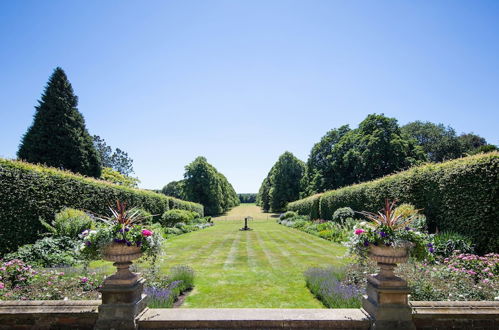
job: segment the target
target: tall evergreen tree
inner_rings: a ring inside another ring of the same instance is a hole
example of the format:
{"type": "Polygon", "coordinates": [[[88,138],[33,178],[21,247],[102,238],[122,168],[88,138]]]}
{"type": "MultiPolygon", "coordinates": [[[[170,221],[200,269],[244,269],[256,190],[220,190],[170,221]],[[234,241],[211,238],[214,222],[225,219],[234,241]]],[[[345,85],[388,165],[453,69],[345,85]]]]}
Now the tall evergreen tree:
{"type": "Polygon", "coordinates": [[[77,110],[78,99],[65,73],[61,68],[57,67],[50,78],[35,113],[33,123],[23,137],[17,154],[19,158],[32,163],[39,163],[76,172],[87,176],[100,177],[101,173],[101,166],[97,152],[94,147],[92,138],[86,129],[83,115],[77,110]]]}

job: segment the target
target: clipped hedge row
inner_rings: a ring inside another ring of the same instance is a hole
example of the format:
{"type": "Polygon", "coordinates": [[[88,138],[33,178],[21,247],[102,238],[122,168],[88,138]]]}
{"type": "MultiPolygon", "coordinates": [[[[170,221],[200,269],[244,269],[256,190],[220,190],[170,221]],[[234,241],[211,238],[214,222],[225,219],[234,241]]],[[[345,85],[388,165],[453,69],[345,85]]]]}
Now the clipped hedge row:
{"type": "Polygon", "coordinates": [[[45,231],[38,218],[52,221],[54,214],[64,207],[70,207],[90,211],[96,214],[109,215],[109,205],[114,205],[116,200],[126,201],[129,205],[143,208],[159,218],[165,211],[176,208],[194,211],[203,216],[203,206],[199,204],[185,201],[149,191],[124,187],[74,174],[69,172],[18,161],[5,160],[0,158],[0,243],[0,255],[13,251],[23,244],[32,243],[39,238],[39,234],[45,231]]]}
{"type": "Polygon", "coordinates": [[[396,199],[401,203],[411,203],[421,210],[426,216],[431,230],[454,231],[471,238],[476,245],[479,252],[499,252],[499,178],[499,153],[495,152],[487,154],[472,156],[437,164],[428,164],[372,181],[326,192],[318,197],[319,203],[312,203],[306,199],[290,203],[289,209],[310,215],[314,218],[331,219],[334,212],[338,208],[347,206],[357,211],[377,211],[382,207],[385,198],[396,199]]]}
{"type": "Polygon", "coordinates": [[[312,219],[316,219],[320,218],[319,206],[321,194],[315,194],[297,201],[289,203],[287,207],[287,210],[296,212],[301,215],[309,215],[312,219]]]}

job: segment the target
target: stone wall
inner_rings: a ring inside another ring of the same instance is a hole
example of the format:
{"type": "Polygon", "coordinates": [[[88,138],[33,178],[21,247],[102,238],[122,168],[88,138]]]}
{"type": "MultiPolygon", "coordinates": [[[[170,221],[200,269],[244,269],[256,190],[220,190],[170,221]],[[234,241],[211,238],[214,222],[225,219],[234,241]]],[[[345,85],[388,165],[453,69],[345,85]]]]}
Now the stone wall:
{"type": "MultiPolygon", "coordinates": [[[[148,309],[140,316],[139,325],[140,329],[189,328],[193,329],[208,328],[303,328],[368,329],[371,324],[368,314],[361,309],[148,309]]],[[[92,329],[97,319],[97,311],[101,301],[0,301],[0,329],[92,329]]],[[[410,302],[413,309],[413,319],[417,329],[425,330],[436,329],[499,329],[499,302],[410,302]]]]}

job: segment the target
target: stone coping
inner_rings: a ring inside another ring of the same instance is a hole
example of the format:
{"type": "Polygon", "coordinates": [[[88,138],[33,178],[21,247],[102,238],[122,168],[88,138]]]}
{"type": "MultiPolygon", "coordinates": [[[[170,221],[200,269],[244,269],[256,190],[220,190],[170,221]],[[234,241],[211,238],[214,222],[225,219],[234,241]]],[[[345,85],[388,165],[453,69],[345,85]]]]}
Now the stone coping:
{"type": "Polygon", "coordinates": [[[499,315],[499,301],[410,301],[409,303],[413,310],[413,315],[424,314],[453,314],[457,315],[470,314],[492,314],[499,315]]]}
{"type": "Polygon", "coordinates": [[[371,322],[367,313],[360,309],[278,309],[238,308],[220,308],[218,309],[148,309],[140,316],[139,323],[141,329],[164,328],[236,328],[325,328],[348,329],[369,329],[371,322]]]}
{"type": "Polygon", "coordinates": [[[98,307],[101,303],[101,300],[24,300],[18,301],[0,301],[0,314],[39,314],[84,313],[98,313],[98,307]]]}

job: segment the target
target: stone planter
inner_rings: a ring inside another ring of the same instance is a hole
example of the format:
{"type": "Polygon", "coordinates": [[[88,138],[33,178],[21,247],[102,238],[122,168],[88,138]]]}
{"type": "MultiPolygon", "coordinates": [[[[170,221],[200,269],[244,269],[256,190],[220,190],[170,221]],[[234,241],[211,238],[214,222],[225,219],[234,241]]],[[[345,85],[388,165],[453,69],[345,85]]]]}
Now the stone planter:
{"type": "Polygon", "coordinates": [[[371,246],[369,252],[369,257],[377,262],[380,269],[379,274],[367,275],[367,295],[363,297],[362,305],[365,310],[373,317],[376,329],[415,329],[412,319],[412,311],[408,303],[408,297],[409,289],[405,280],[395,275],[394,270],[398,263],[403,263],[407,262],[409,255],[410,243],[406,247],[401,247],[371,246]]]}

